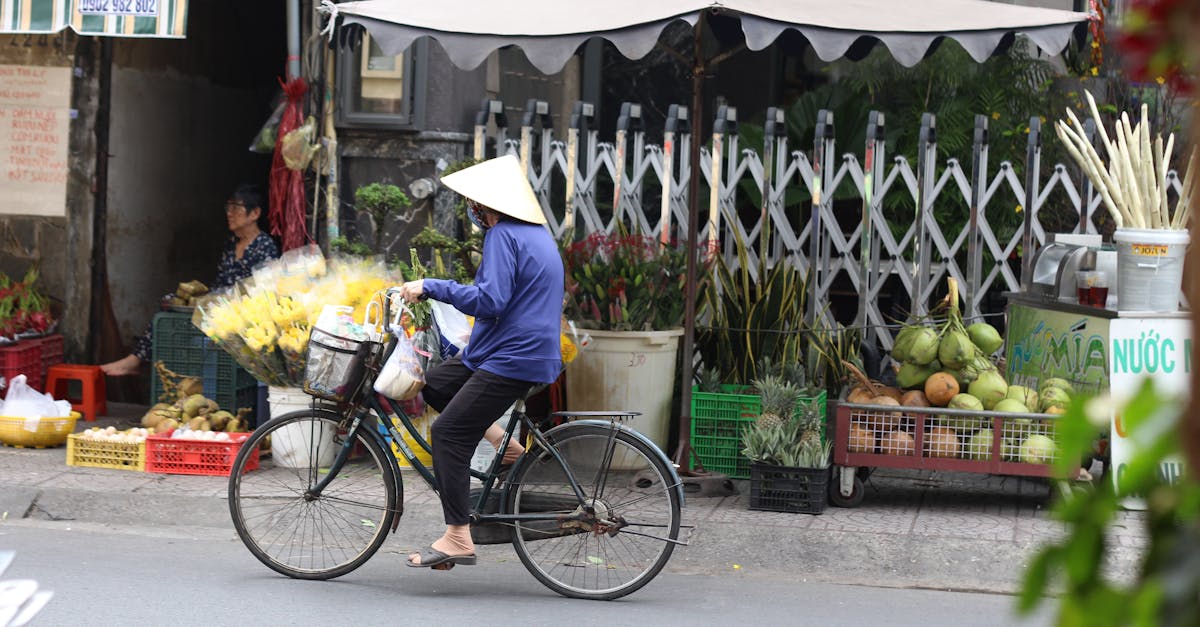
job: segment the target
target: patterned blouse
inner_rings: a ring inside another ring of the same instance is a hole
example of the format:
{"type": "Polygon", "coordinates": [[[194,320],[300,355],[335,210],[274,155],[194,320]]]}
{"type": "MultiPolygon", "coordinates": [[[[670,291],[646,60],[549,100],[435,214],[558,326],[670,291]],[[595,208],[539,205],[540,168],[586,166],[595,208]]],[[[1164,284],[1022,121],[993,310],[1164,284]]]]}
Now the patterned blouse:
{"type": "Polygon", "coordinates": [[[249,244],[240,260],[236,258],[236,235],[230,235],[217,268],[217,275],[212,289],[224,289],[230,287],[240,280],[250,276],[254,269],[266,262],[280,257],[280,251],[274,240],[266,233],[260,232],[258,236],[249,244]]]}

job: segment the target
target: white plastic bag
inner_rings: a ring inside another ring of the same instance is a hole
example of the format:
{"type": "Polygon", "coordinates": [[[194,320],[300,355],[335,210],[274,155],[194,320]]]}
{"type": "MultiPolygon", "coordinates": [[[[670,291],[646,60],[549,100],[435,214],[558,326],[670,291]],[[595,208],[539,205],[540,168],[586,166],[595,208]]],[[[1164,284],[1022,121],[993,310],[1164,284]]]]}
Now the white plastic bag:
{"type": "Polygon", "coordinates": [[[456,309],[453,305],[430,299],[431,307],[435,324],[441,344],[441,353],[443,358],[448,358],[454,356],[467,346],[471,332],[471,324],[466,315],[456,309]]]}
{"type": "Polygon", "coordinates": [[[51,395],[39,392],[26,384],[26,375],[18,375],[10,381],[3,408],[3,415],[14,417],[30,418],[51,417],[65,417],[70,415],[71,410],[70,403],[66,401],[55,401],[51,395]]]}
{"type": "Polygon", "coordinates": [[[397,338],[396,346],[382,367],[374,385],[375,391],[391,399],[402,401],[413,399],[423,387],[425,382],[423,369],[411,339],[407,336],[402,327],[394,326],[390,329],[397,338]]]}

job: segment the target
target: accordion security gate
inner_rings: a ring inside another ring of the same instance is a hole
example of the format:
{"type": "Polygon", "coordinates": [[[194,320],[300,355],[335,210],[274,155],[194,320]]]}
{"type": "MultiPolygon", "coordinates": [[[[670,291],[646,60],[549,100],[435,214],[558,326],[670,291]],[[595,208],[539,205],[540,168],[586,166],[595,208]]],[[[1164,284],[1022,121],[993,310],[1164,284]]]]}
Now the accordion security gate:
{"type": "MultiPolygon", "coordinates": [[[[701,147],[702,226],[699,237],[708,251],[736,264],[735,238],[745,241],[753,271],[761,254],[771,263],[789,263],[808,276],[808,320],[823,317],[832,324],[828,304],[835,279],[844,274],[858,294],[855,326],[863,327],[864,339],[890,350],[893,339],[890,321],[878,303],[888,279],[895,276],[910,300],[912,316],[925,315],[938,285],[948,276],[958,279],[965,302],[964,317],[978,317],[989,292],[1018,291],[1036,252],[1048,238],[1037,215],[1052,200],[1075,211],[1075,232],[1097,233],[1095,216],[1104,210],[1101,197],[1073,165],[1042,166],[1040,118],[1031,118],[1024,164],[988,162],[987,116],[976,116],[970,164],[951,158],[939,164],[935,116],[923,114],[915,165],[904,156],[887,157],[883,114],[871,112],[864,146],[836,146],[832,114],[820,111],[813,146],[789,147],[781,109],[768,109],[762,146],[740,146],[734,109],[721,106],[714,121],[711,145],[701,147]],[[899,238],[894,235],[883,210],[886,198],[900,194],[917,210],[899,238]],[[990,208],[1021,206],[1024,224],[1009,237],[1000,239],[988,218],[990,208]],[[934,202],[946,198],[967,217],[966,226],[958,233],[944,232],[933,215],[934,202]],[[851,201],[843,191],[840,206],[853,201],[862,209],[852,225],[836,216],[832,190],[853,188],[851,201]],[[785,205],[786,192],[798,189],[805,200],[801,212],[785,205]],[[746,183],[761,197],[757,212],[747,210],[746,183]],[[1022,257],[1019,274],[1006,262],[1019,249],[1022,257]],[[770,228],[769,242],[759,249],[763,228],[770,228]]],[[[649,143],[640,123],[640,105],[624,103],[613,142],[602,142],[591,125],[593,106],[576,102],[565,139],[555,138],[546,102],[529,101],[517,137],[511,138],[501,103],[487,100],[475,121],[474,158],[518,154],[542,205],[553,233],[560,240],[599,231],[610,232],[619,225],[668,241],[686,239],[690,138],[686,107],[671,105],[660,143],[649,143]]],[[[1176,195],[1183,184],[1173,170],[1167,181],[1176,195]]]]}

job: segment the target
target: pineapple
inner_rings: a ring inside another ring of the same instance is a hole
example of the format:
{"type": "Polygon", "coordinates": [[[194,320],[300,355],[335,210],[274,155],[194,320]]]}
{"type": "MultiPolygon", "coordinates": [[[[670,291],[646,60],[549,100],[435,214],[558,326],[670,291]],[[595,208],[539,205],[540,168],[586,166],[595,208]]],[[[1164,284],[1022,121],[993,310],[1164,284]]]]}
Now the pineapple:
{"type": "Polygon", "coordinates": [[[821,444],[821,434],[823,425],[823,421],[820,412],[819,401],[815,399],[811,401],[803,403],[801,409],[796,418],[800,424],[801,442],[807,444],[820,448],[821,444]]]}
{"type": "Polygon", "coordinates": [[[758,389],[760,395],[762,408],[761,413],[756,420],[756,424],[762,426],[773,426],[782,425],[790,419],[801,391],[796,386],[774,375],[768,375],[753,381],[753,385],[758,389]]]}

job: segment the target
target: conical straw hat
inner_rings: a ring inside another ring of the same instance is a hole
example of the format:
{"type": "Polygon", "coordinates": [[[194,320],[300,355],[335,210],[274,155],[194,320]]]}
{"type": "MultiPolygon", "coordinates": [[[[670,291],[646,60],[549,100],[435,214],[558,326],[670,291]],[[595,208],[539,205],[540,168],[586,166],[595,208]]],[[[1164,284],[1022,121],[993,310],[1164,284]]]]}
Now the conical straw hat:
{"type": "Polygon", "coordinates": [[[441,180],[447,187],[467,198],[510,217],[536,224],[547,224],[541,207],[517,158],[511,154],[500,157],[485,161],[445,176],[441,180]]]}

